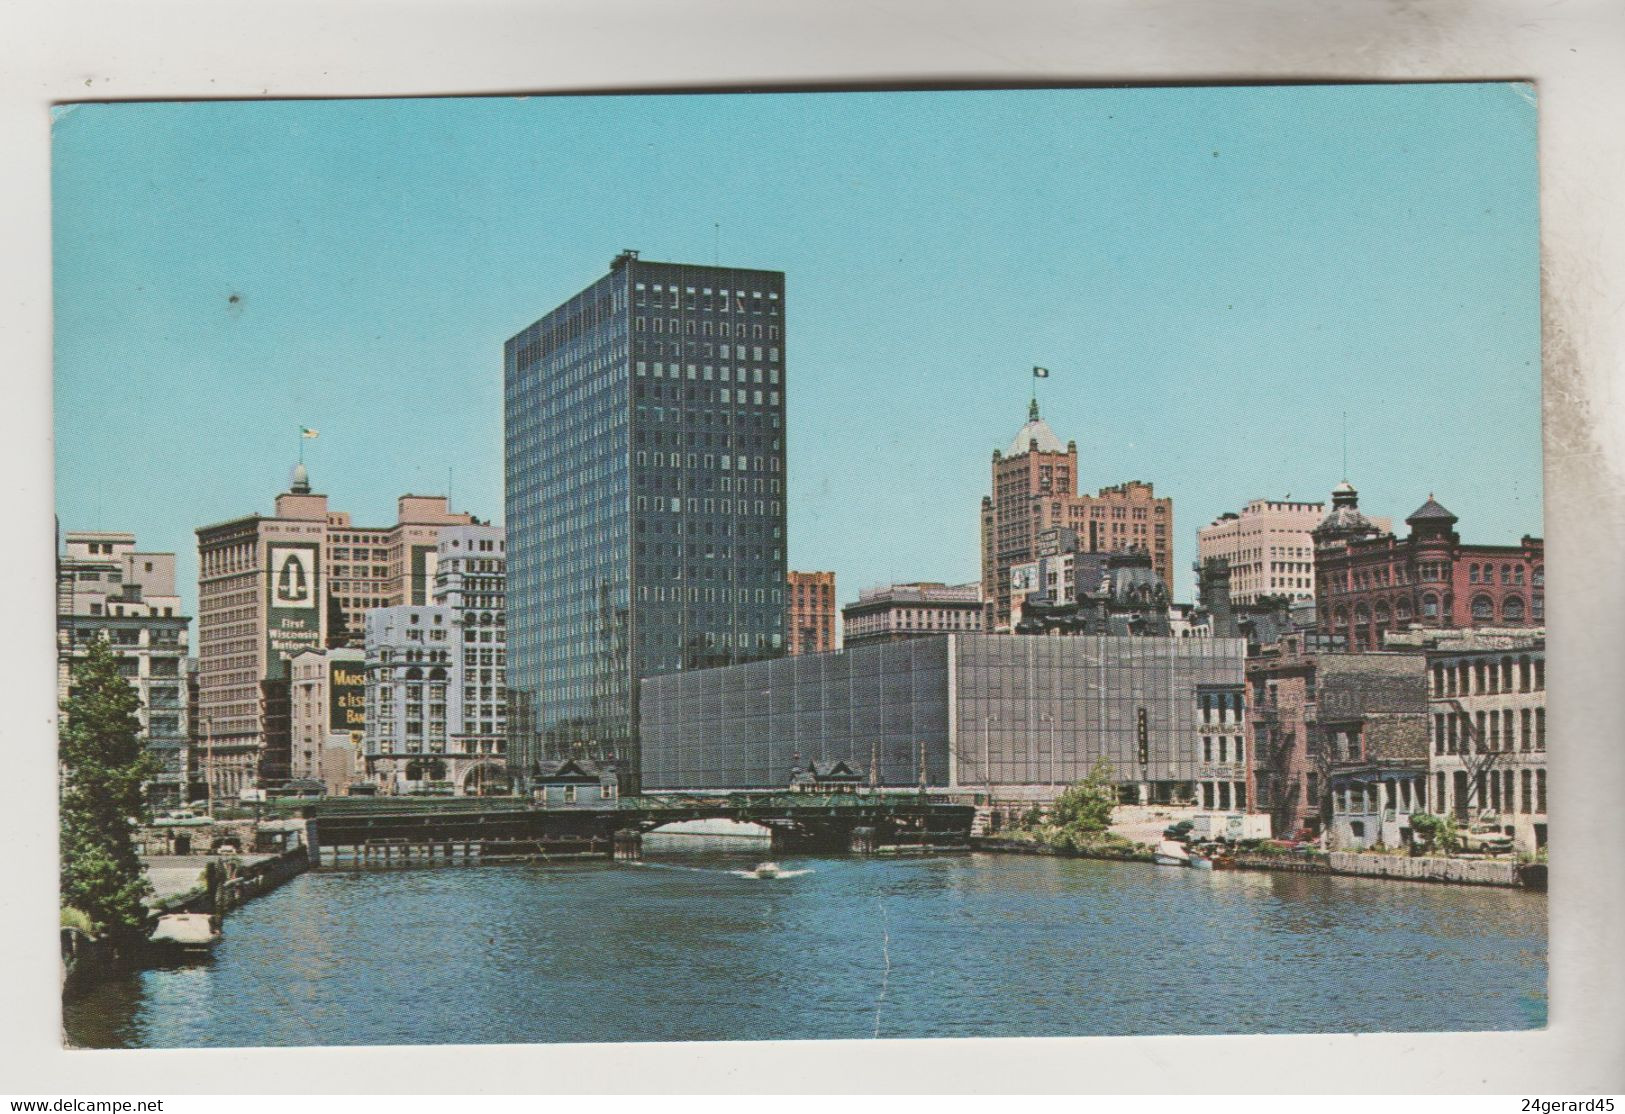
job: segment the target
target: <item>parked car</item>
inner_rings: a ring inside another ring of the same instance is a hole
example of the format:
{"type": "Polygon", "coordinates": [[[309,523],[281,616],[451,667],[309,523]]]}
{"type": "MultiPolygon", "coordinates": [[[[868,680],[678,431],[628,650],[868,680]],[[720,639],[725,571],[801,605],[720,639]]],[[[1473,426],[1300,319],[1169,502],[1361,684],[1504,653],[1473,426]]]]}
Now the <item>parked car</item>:
{"type": "Polygon", "coordinates": [[[1459,836],[1460,846],[1463,851],[1474,853],[1499,854],[1511,852],[1514,848],[1514,839],[1497,829],[1483,829],[1485,830],[1462,832],[1459,836]]]}

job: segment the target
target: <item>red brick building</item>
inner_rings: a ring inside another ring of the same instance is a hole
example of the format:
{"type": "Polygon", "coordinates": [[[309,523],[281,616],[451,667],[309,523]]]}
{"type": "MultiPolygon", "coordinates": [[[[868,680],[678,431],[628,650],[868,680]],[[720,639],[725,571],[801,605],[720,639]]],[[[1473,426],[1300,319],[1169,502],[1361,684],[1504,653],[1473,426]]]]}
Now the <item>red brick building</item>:
{"type": "Polygon", "coordinates": [[[1464,545],[1454,528],[1459,519],[1430,496],[1406,521],[1411,533],[1404,540],[1378,528],[1358,510],[1357,491],[1345,481],[1333,491],[1333,510],[1313,533],[1315,544],[1317,623],[1320,634],[1342,637],[1346,648],[1355,651],[1380,649],[1388,632],[1412,628],[1539,627],[1544,625],[1543,540],[1525,535],[1517,546],[1464,545]]]}
{"type": "Polygon", "coordinates": [[[1148,551],[1156,574],[1171,593],[1173,589],[1173,506],[1171,498],[1156,498],[1152,484],[1136,480],[1101,489],[1096,496],[1078,495],[1078,447],[1073,440],[1064,445],[1040,416],[1036,400],[1030,404],[1029,419],[1005,451],[992,453],[992,494],[983,498],[981,508],[982,558],[982,593],[988,609],[985,630],[1009,630],[1012,620],[1010,568],[1036,560],[1039,532],[1060,526],[1076,533],[1081,553],[1113,552],[1135,547],[1148,551]]]}
{"type": "Polygon", "coordinates": [[[787,576],[789,603],[789,628],[788,653],[794,655],[826,652],[837,649],[835,620],[836,612],[834,572],[806,572],[788,571],[787,576]]]}

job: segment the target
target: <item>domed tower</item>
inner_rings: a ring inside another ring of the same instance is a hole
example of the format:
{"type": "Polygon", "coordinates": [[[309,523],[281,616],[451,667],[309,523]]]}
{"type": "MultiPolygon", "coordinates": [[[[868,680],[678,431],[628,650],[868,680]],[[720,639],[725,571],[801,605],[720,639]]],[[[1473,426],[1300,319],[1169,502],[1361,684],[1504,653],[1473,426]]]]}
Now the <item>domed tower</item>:
{"type": "Polygon", "coordinates": [[[1036,400],[1030,404],[1027,419],[1005,450],[992,452],[991,493],[981,504],[983,591],[987,607],[985,626],[990,631],[1007,627],[1013,615],[1009,568],[1035,558],[1038,533],[1047,527],[1068,525],[1067,509],[1075,497],[1078,474],[1076,442],[1063,443],[1042,418],[1036,400]]]}
{"type": "Polygon", "coordinates": [[[306,466],[300,461],[293,470],[290,488],[290,493],[303,495],[311,493],[311,487],[306,466]]]}
{"type": "Polygon", "coordinates": [[[1358,491],[1345,479],[1332,490],[1332,511],[1311,532],[1315,552],[1317,625],[1322,635],[1342,636],[1348,649],[1362,649],[1371,646],[1374,635],[1370,625],[1370,608],[1360,597],[1354,566],[1359,557],[1351,551],[1351,544],[1381,537],[1385,533],[1358,509],[1358,491]]]}
{"type": "Polygon", "coordinates": [[[1358,491],[1345,479],[1332,490],[1332,510],[1312,532],[1317,550],[1326,546],[1346,543],[1351,539],[1375,536],[1381,532],[1358,508],[1358,491]]]}

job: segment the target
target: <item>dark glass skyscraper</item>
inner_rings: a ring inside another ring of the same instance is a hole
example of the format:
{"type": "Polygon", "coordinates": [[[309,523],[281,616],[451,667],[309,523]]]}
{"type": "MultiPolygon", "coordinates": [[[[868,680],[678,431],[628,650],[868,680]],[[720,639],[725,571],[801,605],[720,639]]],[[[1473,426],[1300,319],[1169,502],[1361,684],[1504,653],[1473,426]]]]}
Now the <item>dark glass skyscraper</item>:
{"type": "Polygon", "coordinates": [[[522,777],[540,760],[574,754],[625,759],[634,784],[638,777],[636,701],[640,677],[780,656],[785,648],[785,317],[783,272],[643,261],[630,250],[616,257],[608,274],[508,341],[505,347],[506,524],[508,531],[508,690],[511,763],[522,777]]]}

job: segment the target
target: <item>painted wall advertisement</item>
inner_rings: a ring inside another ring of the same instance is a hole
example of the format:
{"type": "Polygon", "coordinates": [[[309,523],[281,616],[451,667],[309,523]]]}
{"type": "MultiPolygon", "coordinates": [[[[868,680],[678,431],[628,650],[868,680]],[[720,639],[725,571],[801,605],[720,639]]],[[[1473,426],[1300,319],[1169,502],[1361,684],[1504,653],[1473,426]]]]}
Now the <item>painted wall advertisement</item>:
{"type": "Polygon", "coordinates": [[[329,731],[333,733],[356,732],[364,730],[365,720],[365,675],[362,667],[359,663],[336,661],[331,664],[329,676],[330,716],[329,731]]]}
{"type": "Polygon", "coordinates": [[[286,678],[291,674],[287,663],[302,652],[322,649],[318,547],[316,543],[278,543],[269,547],[268,618],[268,658],[266,674],[268,678],[286,678]]]}

